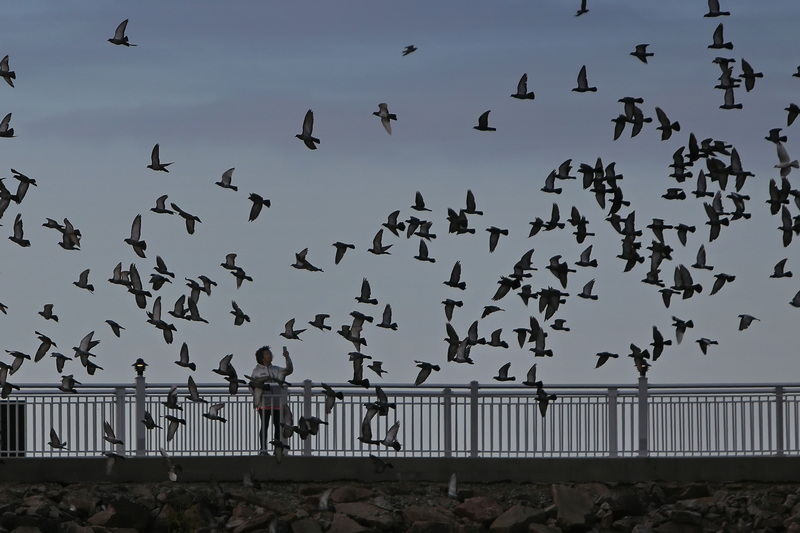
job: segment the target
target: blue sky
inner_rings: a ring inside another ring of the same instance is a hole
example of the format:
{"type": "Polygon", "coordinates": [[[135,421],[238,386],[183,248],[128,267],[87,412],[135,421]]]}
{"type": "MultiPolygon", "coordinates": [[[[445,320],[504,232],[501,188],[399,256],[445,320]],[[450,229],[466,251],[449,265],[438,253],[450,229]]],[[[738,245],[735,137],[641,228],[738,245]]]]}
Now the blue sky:
{"type": "MultiPolygon", "coordinates": [[[[64,371],[87,383],[128,381],[137,356],[149,362],[148,378],[163,383],[186,383],[187,371],[174,365],[182,342],[188,343],[198,383],[218,380],[211,370],[229,352],[240,374],[249,372],[257,346],[288,344],[295,363],[294,379],[342,383],[351,377],[350,344],[335,333],[309,329],[295,342],[278,336],[290,317],[302,328],[317,313],[328,313],[335,332],[354,309],[377,317],[391,303],[398,332],[365,327],[363,352],[383,362],[386,383],[413,382],[416,358],[443,366],[430,382],[488,381],[506,361],[520,381],[534,361],[546,383],[628,383],[636,380],[628,345],[648,346],[653,325],[674,340],[671,316],[695,320],[682,345],[669,346],[650,372],[651,382],[670,383],[794,381],[798,312],[787,303],[800,288],[796,279],[769,279],[774,263],[787,256],[789,269],[800,270],[795,242],[786,249],[766,203],[769,179],[778,177],[776,147],[763,139],[770,128],[783,127],[791,157],[800,151],[783,109],[798,96],[798,43],[791,23],[800,16],[800,4],[771,1],[757,5],[729,0],[721,2],[731,17],[704,18],[706,3],[589,2],[589,14],[574,17],[578,2],[460,2],[457,10],[424,2],[335,4],[311,2],[279,4],[257,2],[170,4],[151,2],[70,3],[39,2],[9,7],[0,24],[0,54],[9,54],[16,87],[0,86],[2,113],[11,112],[17,138],[0,140],[3,162],[37,180],[22,203],[6,210],[0,230],[11,236],[14,217],[21,213],[30,249],[1,239],[0,300],[9,310],[0,320],[4,349],[35,353],[38,343],[34,330],[47,334],[67,356],[87,332],[95,330],[97,362],[105,369],[91,377],[74,361],[64,371]],[[592,196],[575,181],[564,182],[561,196],[539,192],[548,173],[567,159],[592,165],[599,156],[625,176],[620,184],[636,215],[643,255],[654,237],[645,227],[655,217],[698,226],[685,248],[668,232],[674,260],[662,263],[662,279],[671,285],[674,266],[693,264],[698,247],[704,243],[713,272],[692,271],[704,292],[665,308],[655,287],[641,283],[648,263],[623,274],[619,240],[592,196]],[[672,153],[687,142],[689,133],[734,144],[752,177],[745,186],[751,220],[733,222],[710,244],[702,200],[666,201],[660,195],[679,184],[669,177],[672,153]],[[571,332],[549,331],[554,358],[538,359],[516,345],[512,329],[526,326],[532,314],[549,330],[549,322],[514,294],[492,303],[497,282],[528,249],[534,248],[533,290],[558,284],[545,267],[557,253],[572,264],[590,243],[600,266],[570,274],[567,302],[554,317],[566,319],[571,332]],[[198,306],[208,324],[175,321],[175,342],[169,346],[123,288],[107,283],[116,262],[135,263],[146,282],[158,254],[178,277],[159,291],[165,312],[187,289],[181,280],[205,274],[219,284],[198,306]],[[368,254],[372,238],[394,209],[406,220],[417,190],[424,195],[437,238],[428,244],[436,264],[414,261],[419,239],[383,235],[392,255],[368,254]],[[481,337],[500,327],[511,349],[474,347],[474,366],[446,363],[444,298],[462,299],[452,323],[461,336],[489,303],[505,309],[480,321],[481,337]],[[614,142],[612,119],[623,112],[619,97],[641,97],[646,117],[658,106],[682,128],[664,143],[653,123],[614,142]],[[723,111],[716,56],[745,59],[764,75],[752,92],[734,91],[742,110],[723,111]],[[532,219],[547,218],[555,201],[565,219],[575,205],[597,235],[578,245],[570,229],[527,237],[532,219]],[[485,214],[468,218],[475,235],[447,235],[446,208],[462,209],[468,188],[485,214]],[[70,220],[83,234],[80,251],[62,251],[56,231],[41,227],[46,217],[70,220]],[[187,234],[180,218],[148,211],[162,194],[202,220],[193,236],[187,234]],[[306,111],[313,108],[319,149],[311,152],[296,138],[306,111]],[[232,276],[218,265],[231,253],[254,280],[237,290],[232,276]],[[138,213],[148,257],[140,260],[124,242],[138,213]],[[399,117],[389,137],[372,114],[380,101],[399,117]],[[466,292],[443,286],[456,259],[462,262],[466,292]],[[251,191],[272,200],[256,221],[247,221],[251,191]],[[170,165],[168,174],[146,169],[155,142],[170,165]],[[304,248],[321,273],[293,270],[294,254],[304,248]],[[519,101],[509,97],[524,72],[536,100],[519,101]],[[369,278],[378,307],[355,303],[363,277],[369,278]],[[706,49],[719,22],[734,51],[706,49]],[[131,49],[106,42],[125,17],[131,49]],[[597,93],[572,93],[582,64],[597,93]],[[510,230],[490,255],[486,228],[492,225],[510,230]],[[710,297],[714,273],[735,274],[736,280],[710,297]],[[93,295],[71,284],[86,267],[96,288],[93,295]],[[234,327],[230,301],[235,299],[253,321],[234,327]],[[356,244],[339,265],[333,263],[335,240],[356,244]],[[645,65],[628,53],[644,42],[655,55],[645,65]],[[597,302],[575,298],[583,285],[594,277],[597,302]],[[237,193],[213,185],[232,166],[237,193]],[[597,351],[616,351],[622,357],[594,370],[597,351]],[[495,132],[474,131],[478,116],[488,109],[495,132]],[[52,302],[60,322],[44,321],[36,312],[52,302]],[[761,319],[744,332],[736,331],[741,312],[761,319]],[[719,341],[704,357],[694,341],[702,336],[719,341]],[[118,340],[105,321],[112,318],[126,328],[118,340]],[[411,43],[420,49],[404,58],[400,52],[411,43]]],[[[26,364],[9,380],[15,383],[56,383],[59,377],[50,359],[26,364]]],[[[17,185],[6,168],[6,186],[17,185]]]]}

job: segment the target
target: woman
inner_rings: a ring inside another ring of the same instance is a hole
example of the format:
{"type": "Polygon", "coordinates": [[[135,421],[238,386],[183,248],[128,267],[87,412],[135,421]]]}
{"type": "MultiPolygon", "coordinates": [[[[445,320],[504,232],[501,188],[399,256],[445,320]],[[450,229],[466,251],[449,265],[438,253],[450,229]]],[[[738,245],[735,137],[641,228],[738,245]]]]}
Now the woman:
{"type": "Polygon", "coordinates": [[[269,442],[268,428],[271,418],[273,427],[273,440],[278,441],[280,437],[280,414],[282,406],[287,402],[288,390],[285,378],[293,372],[293,365],[286,346],[284,346],[282,354],[285,359],[285,367],[272,365],[273,355],[269,346],[263,346],[254,352],[257,364],[251,374],[250,388],[254,396],[254,404],[261,421],[261,427],[259,432],[260,454],[268,455],[267,446],[269,442]]]}

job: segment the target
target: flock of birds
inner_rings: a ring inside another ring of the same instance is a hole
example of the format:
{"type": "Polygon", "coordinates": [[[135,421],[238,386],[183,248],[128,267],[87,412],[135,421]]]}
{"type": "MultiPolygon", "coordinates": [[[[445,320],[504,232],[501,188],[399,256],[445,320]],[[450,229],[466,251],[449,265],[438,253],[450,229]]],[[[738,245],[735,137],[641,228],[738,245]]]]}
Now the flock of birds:
{"type": "MultiPolygon", "coordinates": [[[[644,226],[625,194],[615,162],[592,161],[575,164],[568,158],[546,176],[540,192],[558,197],[575,183],[593,197],[621,242],[619,257],[624,272],[641,272],[641,281],[660,293],[664,306],[669,308],[674,298],[688,299],[699,296],[710,281],[712,296],[737,279],[735,274],[719,272],[711,276],[704,243],[698,246],[695,263],[666,267],[675,251],[673,236],[685,248],[691,234],[701,234],[701,227],[653,218],[644,226]]],[[[500,327],[485,337],[479,333],[482,319],[505,310],[498,305],[518,295],[524,306],[537,308],[523,326],[513,329],[514,342],[540,359],[555,355],[548,342],[551,333],[571,331],[566,319],[555,316],[572,300],[566,289],[579,269],[587,273],[599,266],[589,243],[576,262],[555,254],[544,261],[541,285],[533,285],[534,248],[525,251],[498,281],[494,294],[465,333],[459,333],[453,323],[454,312],[465,305],[457,296],[467,289],[460,260],[455,262],[443,283],[453,291],[443,302],[446,364],[473,364],[472,351],[477,346],[498,349],[510,348],[500,327]]],[[[686,142],[675,150],[669,176],[677,182],[661,196],[668,201],[684,201],[693,195],[705,214],[709,243],[713,243],[728,226],[748,221],[752,172],[746,171],[736,148],[719,139],[698,138],[691,132],[686,142]],[[684,184],[694,179],[694,190],[687,191],[684,184]]],[[[351,345],[352,387],[374,388],[376,399],[366,405],[358,439],[365,444],[400,450],[398,419],[380,439],[372,435],[375,416],[387,416],[396,406],[375,382],[387,372],[383,362],[363,352],[371,326],[397,332],[392,306],[373,297],[370,282],[365,276],[354,299],[358,305],[336,332],[351,345]],[[382,310],[377,318],[366,309],[382,310]]],[[[173,344],[178,321],[208,323],[201,310],[218,283],[206,275],[185,279],[187,290],[163,313],[161,289],[179,280],[159,254],[146,282],[140,273],[141,263],[116,264],[107,281],[127,293],[168,345],[173,344]]],[[[91,330],[76,345],[71,356],[58,352],[55,341],[37,330],[38,347],[34,355],[6,348],[12,362],[0,361],[0,397],[7,398],[21,387],[8,380],[28,360],[38,363],[50,355],[61,378],[59,391],[79,394],[81,382],[64,370],[76,359],[88,377],[103,369],[93,349],[99,344],[91,330]]],[[[387,239],[418,239],[418,253],[412,258],[423,263],[435,263],[435,223],[421,191],[416,191],[408,218],[393,210],[378,229],[367,252],[376,256],[391,255],[394,244],[387,239]]],[[[775,146],[777,176],[770,179],[765,197],[771,214],[780,217],[779,238],[785,248],[800,231],[800,193],[788,181],[792,170],[800,166],[788,153],[781,128],[773,128],[765,138],[775,146]]],[[[597,233],[587,217],[573,205],[564,219],[558,202],[553,202],[549,219],[536,218],[530,222],[529,237],[553,231],[582,244],[597,233]]],[[[721,71],[716,88],[724,92],[722,110],[741,109],[734,92],[743,85],[747,92],[757,90],[757,79],[764,77],[748,63],[729,58],[717,57],[714,61],[721,71]]],[[[482,212],[473,191],[467,190],[464,204],[446,209],[446,235],[476,234],[482,212]]],[[[654,120],[646,114],[643,97],[621,96],[622,112],[612,119],[615,142],[629,126],[633,138],[654,120]]],[[[282,408],[282,439],[273,442],[279,462],[293,434],[303,439],[316,435],[326,421],[316,417],[294,417],[287,404],[282,408]]],[[[654,326],[649,346],[631,343],[629,355],[641,376],[674,340],[654,326]]],[[[232,395],[284,384],[253,380],[235,370],[231,354],[227,354],[213,371],[225,379],[232,395]]],[[[0,219],[11,206],[19,206],[37,180],[11,168],[15,188],[0,178],[0,219]]],[[[189,236],[196,232],[202,219],[176,205],[164,193],[149,210],[157,216],[180,216],[189,236]]],[[[166,443],[171,441],[185,422],[176,384],[165,398],[166,443]]],[[[82,234],[66,217],[62,222],[49,218],[41,225],[60,233],[60,248],[80,251],[82,234]]],[[[521,384],[531,388],[543,418],[556,395],[547,392],[533,362],[521,384]]],[[[120,238],[140,260],[151,258],[142,228],[142,214],[134,216],[129,237],[120,238]]],[[[205,404],[191,375],[198,367],[190,358],[188,344],[183,341],[176,364],[190,372],[186,386],[188,401],[205,404]]],[[[300,122],[301,133],[294,135],[311,151],[323,144],[314,134],[314,113],[310,108],[300,122]]],[[[228,253],[219,265],[233,277],[237,288],[254,280],[237,261],[237,253],[228,253]]],[[[682,127],[658,107],[654,108],[662,142],[671,139],[682,127]]],[[[292,268],[322,274],[308,247],[296,252],[292,268]]],[[[414,360],[418,373],[413,385],[420,386],[443,366],[437,362],[414,360]]],[[[255,221],[272,202],[261,194],[249,193],[249,222],[255,221]]],[[[32,246],[25,234],[21,212],[16,212],[9,240],[21,247],[32,246]]],[[[375,115],[388,135],[398,118],[386,103],[379,103],[375,115]]],[[[307,330],[293,316],[279,335],[289,341],[299,341],[307,330]]],[[[687,330],[694,328],[694,320],[672,316],[675,344],[680,344],[687,330]]],[[[172,162],[162,162],[160,144],[154,144],[147,169],[167,173],[172,162]]],[[[734,48],[724,37],[722,22],[714,30],[708,49],[723,51],[734,48]]],[[[493,254],[510,229],[488,226],[488,252],[493,254]]],[[[519,100],[536,100],[524,73],[510,97],[519,100]]],[[[322,382],[326,414],[330,414],[343,393],[322,382]]],[[[339,265],[357,244],[338,241],[333,244],[333,266],[339,265]]],[[[329,314],[319,313],[305,323],[322,332],[332,331],[329,314]]],[[[234,299],[230,311],[235,327],[249,323],[251,318],[234,299]]],[[[210,403],[204,417],[213,422],[225,423],[223,403],[210,403]]],[[[637,44],[629,54],[646,64],[655,54],[647,43],[637,44]]],[[[585,64],[578,72],[575,93],[593,92],[585,64]]],[[[125,19],[108,42],[130,48],[125,19]]],[[[13,88],[16,76],[6,55],[0,63],[0,76],[13,88]]],[[[221,189],[237,192],[232,168],[227,169],[216,183],[221,189]]],[[[575,295],[588,302],[598,300],[592,278],[575,295]]],[[[86,268],[73,285],[92,293],[91,269],[86,268]]],[[[510,362],[499,367],[494,381],[515,382],[510,362]]],[[[776,263],[771,278],[791,278],[785,257],[776,263]]],[[[479,116],[473,129],[490,134],[489,109],[479,116]]],[[[45,304],[39,314],[46,321],[59,321],[54,303],[45,304]]],[[[10,112],[0,123],[0,137],[14,137],[10,112]]],[[[728,16],[716,0],[709,0],[707,18],[728,16]]],[[[104,439],[112,445],[122,445],[107,420],[103,428],[104,439]]],[[[745,330],[760,319],[741,313],[737,329],[745,330]]],[[[695,340],[703,354],[719,341],[701,336],[695,340]]],[[[800,112],[798,105],[788,104],[786,128],[791,126],[800,112]]],[[[67,445],[52,428],[49,447],[64,450],[67,445]]],[[[176,479],[179,469],[162,446],[161,453],[170,466],[170,479],[176,479]]],[[[596,368],[621,354],[599,350],[596,368]]],[[[141,422],[148,430],[163,429],[149,412],[141,422]]],[[[117,338],[126,328],[110,318],[106,323],[117,338]]],[[[391,464],[372,455],[377,470],[382,471],[391,464]]],[[[109,468],[122,456],[107,450],[109,468]]],[[[787,303],[800,308],[800,291],[787,303]]],[[[412,44],[401,51],[404,57],[418,50],[412,44]]],[[[576,16],[589,12],[584,0],[576,16]]],[[[14,312],[0,302],[2,313],[14,312]]]]}

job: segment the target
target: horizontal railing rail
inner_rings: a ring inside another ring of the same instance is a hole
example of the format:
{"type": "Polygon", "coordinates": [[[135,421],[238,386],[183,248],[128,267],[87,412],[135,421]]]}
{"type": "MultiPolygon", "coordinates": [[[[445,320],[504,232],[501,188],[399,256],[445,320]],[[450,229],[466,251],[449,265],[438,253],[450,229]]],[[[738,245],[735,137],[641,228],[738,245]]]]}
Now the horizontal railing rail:
{"type": "MultiPolygon", "coordinates": [[[[642,377],[638,384],[592,385],[547,385],[547,393],[556,395],[542,417],[535,387],[480,383],[413,386],[389,383],[380,385],[394,406],[370,422],[373,439],[383,439],[391,425],[399,420],[399,450],[359,441],[365,405],[377,401],[375,390],[331,383],[343,396],[327,414],[321,385],[309,381],[288,387],[288,406],[296,426],[300,418],[316,417],[324,421],[317,434],[302,440],[296,432],[283,440],[291,454],[325,456],[480,457],[758,456],[800,454],[800,384],[650,384],[642,377]]],[[[179,410],[164,405],[172,384],[150,384],[138,376],[134,384],[83,384],[76,393],[63,393],[51,384],[24,385],[0,403],[0,457],[95,457],[110,451],[122,455],[157,456],[160,449],[178,456],[237,456],[258,454],[260,422],[247,386],[232,395],[225,384],[197,384],[203,402],[189,401],[187,386],[178,386],[179,410]],[[210,406],[219,403],[225,422],[205,418],[210,406]],[[51,428],[67,446],[59,448],[50,446],[51,428]],[[121,443],[115,444],[104,438],[106,422],[121,443]],[[148,430],[142,422],[146,411],[159,427],[148,430]],[[169,440],[170,415],[181,420],[169,440]]]]}

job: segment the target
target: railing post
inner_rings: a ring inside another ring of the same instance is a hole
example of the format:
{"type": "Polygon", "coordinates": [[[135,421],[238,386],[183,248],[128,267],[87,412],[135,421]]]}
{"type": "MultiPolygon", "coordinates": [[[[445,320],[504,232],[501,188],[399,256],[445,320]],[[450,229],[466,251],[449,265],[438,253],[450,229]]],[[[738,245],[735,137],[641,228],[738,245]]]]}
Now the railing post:
{"type": "Polygon", "coordinates": [[[452,389],[448,387],[443,389],[443,422],[444,432],[443,436],[444,444],[444,457],[452,457],[452,389]]]}
{"type": "Polygon", "coordinates": [[[479,383],[473,380],[470,384],[470,457],[478,457],[479,415],[479,406],[478,399],[479,383]]]}
{"type": "Polygon", "coordinates": [[[609,457],[618,457],[618,390],[615,386],[608,389],[608,437],[609,457]]]}
{"type": "Polygon", "coordinates": [[[145,434],[146,428],[141,421],[144,419],[145,407],[146,387],[145,376],[135,376],[135,432],[135,456],[146,456],[146,443],[145,434]]]}
{"type": "Polygon", "coordinates": [[[777,386],[775,389],[776,429],[776,455],[781,456],[784,454],[784,386],[777,386]]]}
{"type": "Polygon", "coordinates": [[[114,429],[116,437],[124,442],[121,444],[116,444],[115,452],[123,456],[125,452],[125,443],[127,439],[125,408],[126,389],[123,385],[119,387],[115,387],[115,425],[114,429]]]}
{"type": "MultiPolygon", "coordinates": [[[[311,417],[312,405],[312,381],[307,379],[303,381],[303,416],[307,418],[311,417]]],[[[311,439],[306,438],[303,442],[303,456],[311,456],[311,439]]]]}
{"type": "Polygon", "coordinates": [[[646,376],[640,376],[638,383],[638,439],[639,443],[638,452],[638,456],[647,456],[649,448],[648,444],[649,432],[648,390],[648,382],[646,376]]]}

